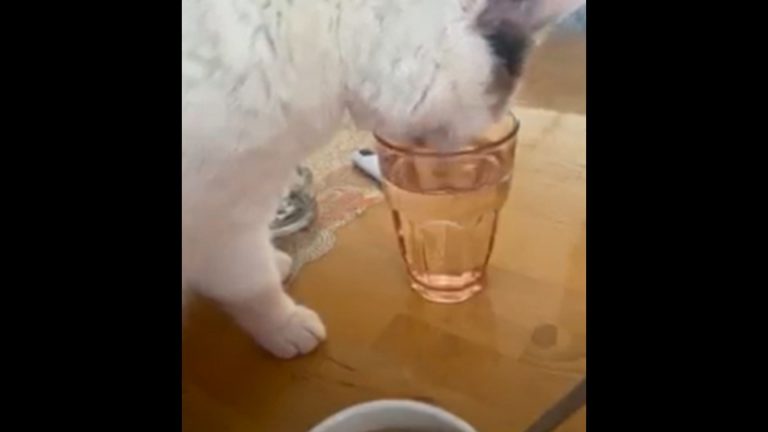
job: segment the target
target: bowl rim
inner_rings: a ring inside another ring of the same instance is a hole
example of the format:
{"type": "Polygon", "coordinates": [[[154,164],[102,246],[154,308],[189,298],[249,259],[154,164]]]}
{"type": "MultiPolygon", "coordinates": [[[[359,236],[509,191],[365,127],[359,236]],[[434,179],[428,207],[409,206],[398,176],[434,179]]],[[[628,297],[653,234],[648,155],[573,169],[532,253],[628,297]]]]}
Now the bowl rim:
{"type": "Polygon", "coordinates": [[[466,432],[478,432],[469,423],[452,413],[446,410],[436,406],[422,402],[405,399],[383,399],[359,403],[340,410],[313,427],[309,432],[331,432],[330,428],[349,417],[356,415],[364,414],[373,410],[385,408],[399,408],[408,410],[419,411],[423,413],[429,414],[451,423],[458,428],[466,432]]]}

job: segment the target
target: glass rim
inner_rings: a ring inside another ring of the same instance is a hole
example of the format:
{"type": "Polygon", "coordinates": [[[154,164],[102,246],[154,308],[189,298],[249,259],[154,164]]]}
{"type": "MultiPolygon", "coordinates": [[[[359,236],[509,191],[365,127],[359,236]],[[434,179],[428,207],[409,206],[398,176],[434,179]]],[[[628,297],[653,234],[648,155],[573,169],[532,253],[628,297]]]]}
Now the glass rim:
{"type": "Polygon", "coordinates": [[[452,151],[439,151],[432,148],[424,148],[416,150],[412,147],[405,147],[392,143],[374,132],[373,134],[378,143],[391,150],[420,156],[445,157],[457,156],[473,154],[490,149],[501,146],[507,142],[512,138],[516,137],[520,127],[520,121],[510,110],[503,116],[506,118],[511,118],[514,123],[510,131],[504,134],[500,139],[482,143],[481,145],[467,149],[463,149],[452,151]]]}

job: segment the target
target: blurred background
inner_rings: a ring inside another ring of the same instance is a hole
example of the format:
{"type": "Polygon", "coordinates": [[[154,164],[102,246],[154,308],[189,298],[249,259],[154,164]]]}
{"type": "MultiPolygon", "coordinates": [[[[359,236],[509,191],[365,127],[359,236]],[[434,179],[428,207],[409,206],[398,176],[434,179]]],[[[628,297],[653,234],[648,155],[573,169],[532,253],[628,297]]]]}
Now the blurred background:
{"type": "Polygon", "coordinates": [[[573,30],[578,31],[586,31],[586,6],[584,6],[575,12],[561,23],[561,28],[573,30]]]}
{"type": "Polygon", "coordinates": [[[535,49],[531,56],[516,102],[518,106],[541,108],[565,113],[586,114],[586,5],[559,23],[535,49]]]}

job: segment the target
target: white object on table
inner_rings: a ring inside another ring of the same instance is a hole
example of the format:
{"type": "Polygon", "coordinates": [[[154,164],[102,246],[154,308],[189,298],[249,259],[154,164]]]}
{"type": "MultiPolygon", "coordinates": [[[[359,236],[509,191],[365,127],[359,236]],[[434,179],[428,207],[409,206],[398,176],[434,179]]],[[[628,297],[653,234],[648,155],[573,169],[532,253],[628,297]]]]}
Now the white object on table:
{"type": "Polygon", "coordinates": [[[373,150],[367,149],[359,149],[354,152],[352,156],[353,164],[371,178],[381,184],[382,176],[377,155],[373,150]]]}

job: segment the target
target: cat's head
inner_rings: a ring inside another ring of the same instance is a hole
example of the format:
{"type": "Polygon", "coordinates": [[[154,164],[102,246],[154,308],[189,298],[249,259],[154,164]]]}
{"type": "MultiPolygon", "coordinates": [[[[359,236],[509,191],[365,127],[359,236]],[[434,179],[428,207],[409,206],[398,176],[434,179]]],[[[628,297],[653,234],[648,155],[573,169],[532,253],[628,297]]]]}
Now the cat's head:
{"type": "Polygon", "coordinates": [[[425,142],[439,147],[450,148],[477,134],[495,121],[505,108],[520,79],[527,54],[537,33],[549,24],[575,10],[587,0],[368,0],[369,10],[356,13],[355,21],[346,26],[346,33],[341,35],[342,52],[346,54],[347,82],[351,112],[357,123],[395,140],[425,142]]]}

